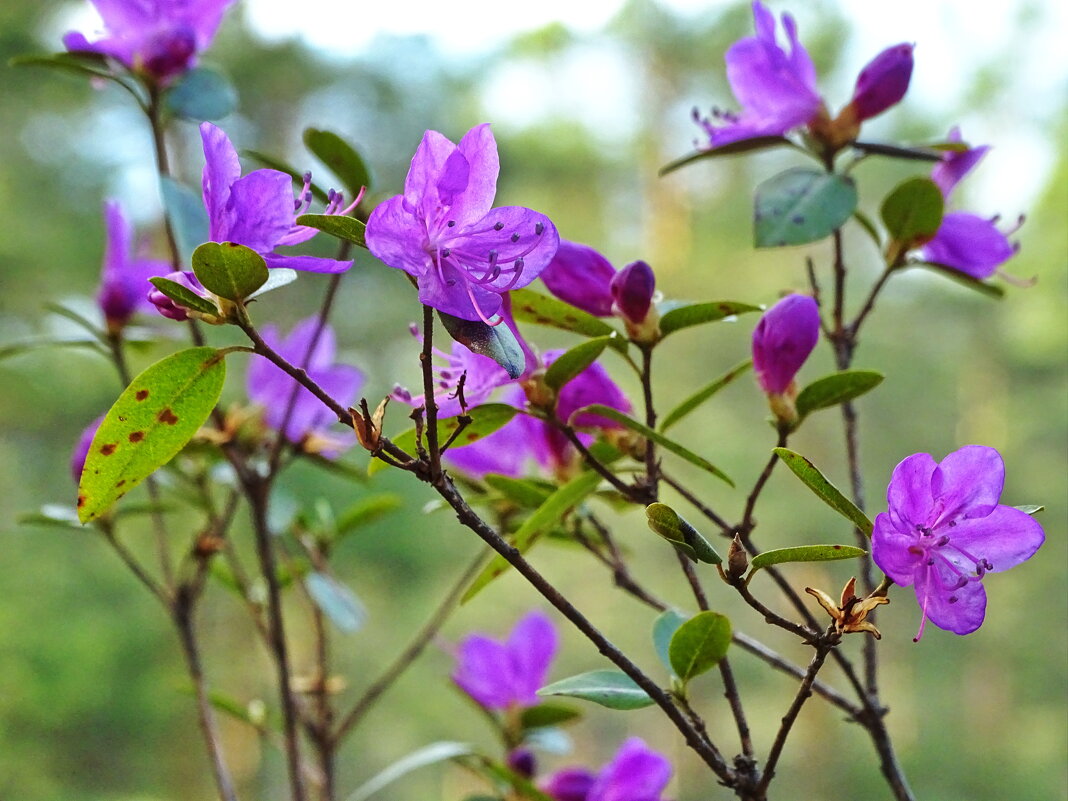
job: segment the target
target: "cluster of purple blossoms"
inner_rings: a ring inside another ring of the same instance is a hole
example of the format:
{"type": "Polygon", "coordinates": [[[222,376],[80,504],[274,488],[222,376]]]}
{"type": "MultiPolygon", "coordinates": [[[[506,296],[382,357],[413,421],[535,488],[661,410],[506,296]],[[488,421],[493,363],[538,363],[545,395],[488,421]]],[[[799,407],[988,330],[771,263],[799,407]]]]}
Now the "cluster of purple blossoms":
{"type": "MultiPolygon", "coordinates": [[[[1001,265],[1014,256],[1018,248],[1007,239],[1019,228],[1023,218],[1010,230],[1003,232],[997,227],[998,218],[988,219],[969,212],[958,211],[945,214],[940,227],[932,239],[924,244],[918,253],[926,261],[952,268],[980,280],[992,277],[1001,265]]],[[[958,151],[947,151],[940,162],[932,169],[931,178],[941,191],[947,203],[956,185],[973,170],[989,150],[989,145],[958,151]]],[[[947,141],[957,143],[962,141],[959,129],[955,127],[949,133],[947,141]]]]}
{"type": "MultiPolygon", "coordinates": [[[[558,637],[552,621],[541,612],[533,611],[521,618],[504,641],[481,634],[471,634],[460,641],[455,651],[456,665],[452,675],[453,681],[479,705],[492,712],[505,712],[535,706],[538,702],[537,690],[544,685],[553,659],[558,649],[558,637]]],[[[648,748],[640,738],[631,738],[624,742],[610,762],[596,773],[583,767],[566,768],[551,775],[539,784],[541,790],[555,801],[661,801],[661,793],[672,776],[672,768],[666,758],[648,748]]],[[[524,748],[515,748],[509,756],[509,764],[525,776],[532,777],[536,769],[533,754],[524,748]]]]}
{"type": "Polygon", "coordinates": [[[417,281],[420,302],[462,319],[489,322],[501,310],[503,293],[533,282],[554,256],[559,242],[555,226],[545,215],[521,206],[492,208],[499,170],[498,148],[487,123],[470,129],[456,145],[437,131],[427,131],[414,155],[405,182],[404,192],[378,205],[367,220],[366,241],[369,250],[388,266],[403,270],[417,281]]]}
{"type": "Polygon", "coordinates": [[[151,286],[147,281],[150,277],[163,275],[169,271],[170,265],[163,261],[140,258],[133,255],[132,227],[123,215],[119,204],[115,201],[107,201],[104,206],[106,240],[100,284],[97,295],[97,304],[103,313],[109,330],[116,331],[126,325],[134,313],[152,310],[145,294],[151,286]]]}
{"type": "Polygon", "coordinates": [[[99,38],[90,42],[82,32],[68,31],[63,40],[68,51],[97,53],[114,59],[160,84],[165,84],[195,66],[197,56],[211,44],[224,13],[235,0],[91,0],[101,17],[105,30],[99,38]]]}
{"type": "MultiPolygon", "coordinates": [[[[267,426],[304,449],[331,458],[356,443],[351,430],[343,434],[331,432],[330,427],[338,422],[337,418],[319,399],[266,358],[254,357],[249,366],[246,378],[246,388],[249,399],[264,410],[264,421],[267,426]]],[[[264,341],[288,362],[304,369],[310,378],[328,394],[344,406],[352,405],[363,383],[363,374],[354,367],[335,364],[336,341],[333,329],[328,325],[321,326],[316,316],[299,323],[287,337],[282,337],[273,325],[264,326],[260,333],[264,341]]]]}
{"type": "Polygon", "coordinates": [[[811,58],[799,40],[795,20],[785,13],[781,19],[789,44],[788,52],[778,42],[775,16],[759,1],[752,4],[756,36],[743,38],[729,48],[725,56],[729,85],[741,108],[739,114],[715,110],[711,118],[702,118],[695,109],[694,116],[709,137],[709,147],[718,147],[746,139],[782,135],[805,126],[837,147],[855,138],[862,122],[881,113],[901,100],[908,88],[913,66],[913,45],[904,43],[888,48],[875,57],[859,74],[851,101],[832,121],[816,85],[816,72],[811,58]]]}
{"type": "Polygon", "coordinates": [[[950,454],[937,464],[928,453],[912,454],[896,466],[887,493],[888,511],[875,517],[872,539],[872,559],[894,582],[902,586],[913,586],[923,614],[916,640],[920,638],[927,620],[946,630],[963,635],[977,630],[985,618],[986,595],[981,581],[987,573],[1004,571],[1029,559],[1044,542],[1044,530],[1027,512],[999,503],[1004,484],[1004,463],[997,449],[970,444],[950,454]]]}

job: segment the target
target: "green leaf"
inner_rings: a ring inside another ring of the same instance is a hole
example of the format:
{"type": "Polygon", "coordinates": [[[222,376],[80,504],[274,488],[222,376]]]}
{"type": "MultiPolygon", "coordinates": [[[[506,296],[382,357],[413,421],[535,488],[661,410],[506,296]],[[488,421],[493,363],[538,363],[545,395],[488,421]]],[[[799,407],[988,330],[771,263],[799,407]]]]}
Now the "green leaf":
{"type": "Polygon", "coordinates": [[[780,447],[773,450],[792,472],[822,500],[829,506],[851,522],[866,535],[870,537],[873,529],[873,524],[863,512],[840,492],[809,460],[794,451],[780,447]]]}
{"type": "Polygon", "coordinates": [[[616,409],[599,404],[594,404],[575,411],[571,416],[569,423],[584,415],[590,414],[608,418],[639,434],[689,462],[703,469],[721,479],[731,486],[734,486],[733,481],[724,473],[705,459],[674,441],[634,420],[616,409]]]}
{"type": "MultiPolygon", "coordinates": [[[[459,447],[470,444],[493,433],[508,423],[519,412],[516,408],[507,404],[492,403],[482,405],[468,411],[471,422],[458,437],[452,447],[459,447]]],[[[416,453],[416,428],[411,428],[392,438],[392,442],[409,454],[416,453]]],[[[460,416],[438,420],[438,439],[443,445],[460,425],[460,416]]],[[[368,465],[368,474],[374,475],[390,466],[386,462],[376,459],[368,465]]]]}
{"type": "Polygon", "coordinates": [[[346,633],[355,632],[361,627],[367,616],[366,608],[349,588],[331,576],[313,571],[304,578],[305,588],[318,607],[334,624],[338,629],[346,633]]]}
{"type": "Polygon", "coordinates": [[[297,224],[314,228],[342,240],[355,244],[360,247],[366,248],[365,236],[366,224],[360,220],[346,215],[302,214],[296,218],[297,224]]]}
{"type": "Polygon", "coordinates": [[[211,301],[197,294],[183,285],[169,279],[161,277],[152,277],[148,280],[163,294],[180,305],[191,310],[218,317],[221,311],[211,301]]]}
{"type": "Polygon", "coordinates": [[[479,320],[473,321],[461,319],[439,311],[438,316],[449,335],[474,353],[489,357],[503,367],[512,379],[518,378],[526,369],[526,355],[510,328],[504,323],[491,326],[479,320]]]}
{"type": "Polygon", "coordinates": [[[335,529],[339,537],[346,535],[358,528],[366,525],[403,506],[403,498],[399,495],[392,493],[387,493],[364,498],[347,508],[338,518],[335,525],[335,529]]]}
{"type": "Polygon", "coordinates": [[[181,117],[199,121],[209,121],[221,119],[233,112],[237,105],[238,99],[237,91],[227,78],[215,70],[205,67],[197,67],[187,72],[164,93],[164,103],[168,110],[181,117]]]}
{"type": "Polygon", "coordinates": [[[674,609],[668,609],[659,615],[653,624],[652,637],[654,648],[659,659],[666,669],[673,670],[669,652],[669,647],[671,640],[675,633],[690,617],[674,609]]]}
{"type": "Polygon", "coordinates": [[[892,239],[907,246],[916,241],[933,236],[941,225],[944,207],[944,200],[940,189],[931,179],[923,177],[914,177],[901,183],[890,192],[883,202],[880,211],[880,215],[892,239]]]}
{"type": "Polygon", "coordinates": [[[75,508],[57,504],[44,504],[38,511],[22,513],[17,518],[17,524],[22,525],[28,525],[67,529],[84,533],[84,529],[81,525],[78,514],[75,508]]]}
{"type": "Polygon", "coordinates": [[[748,360],[728,370],[729,371],[684,400],[667,414],[660,422],[659,430],[663,433],[680,421],[699,406],[752,367],[752,361],[748,360]]]}
{"type": "Polygon", "coordinates": [[[559,355],[547,368],[544,379],[545,384],[556,392],[590,366],[602,353],[613,337],[607,336],[595,338],[582,342],[559,355]]]}
{"type": "Polygon", "coordinates": [[[909,160],[929,162],[939,162],[942,158],[942,154],[933,147],[908,148],[885,144],[854,141],[851,146],[868,154],[884,156],[909,160]]]}
{"type": "Polygon", "coordinates": [[[693,560],[714,564],[720,564],[722,559],[709,542],[689,523],[668,505],[658,502],[646,506],[647,522],[651,530],[670,542],[693,560]]]}
{"type": "MultiPolygon", "coordinates": [[[[615,329],[600,319],[563,301],[526,289],[521,289],[510,292],[512,314],[517,321],[533,323],[552,327],[589,337],[605,337],[614,333],[615,329]]],[[[627,343],[620,336],[624,349],[627,343]]]]}
{"type": "Polygon", "coordinates": [[[1041,505],[1022,505],[1013,507],[1030,515],[1034,515],[1039,513],[1045,511],[1045,507],[1041,505]]]}
{"type": "Polygon", "coordinates": [[[363,187],[370,188],[371,180],[369,172],[359,153],[340,137],[330,131],[313,128],[309,128],[304,131],[303,138],[306,147],[337,176],[354,199],[363,187]]]}
{"type": "Polygon", "coordinates": [[[115,502],[159,467],[170,461],[194,435],[207,418],[220,396],[226,373],[224,352],[210,347],[198,347],[180,351],[152,365],[134,379],[106,415],[95,435],[82,474],[78,497],[79,519],[84,523],[96,518],[108,510],[115,502]]]}
{"type": "Polygon", "coordinates": [[[33,66],[44,67],[81,76],[88,76],[94,78],[102,78],[119,82],[119,76],[111,71],[104,55],[93,52],[84,51],[80,52],[66,52],[44,55],[29,55],[15,56],[8,61],[9,65],[14,67],[23,66],[33,66]]]}
{"type": "Polygon", "coordinates": [[[201,195],[167,175],[160,178],[161,193],[165,212],[175,236],[179,251],[184,261],[188,263],[196,247],[210,238],[210,228],[208,216],[201,195]]]}
{"type": "MultiPolygon", "coordinates": [[[[273,156],[251,149],[245,149],[241,151],[241,155],[265,167],[283,172],[289,175],[297,185],[303,186],[305,172],[297,169],[286,162],[273,156]]],[[[320,202],[327,203],[329,199],[328,193],[312,181],[310,185],[310,190],[315,198],[320,202]]]]}
{"type": "Polygon", "coordinates": [[[740,140],[717,147],[696,151],[669,163],[659,170],[659,175],[662,177],[676,170],[695,162],[709,158],[715,158],[723,156],[735,155],[783,146],[795,146],[792,142],[784,137],[778,136],[763,136],[740,140]]]}
{"type": "MultiPolygon", "coordinates": [[[[512,537],[511,544],[521,553],[527,552],[540,537],[544,533],[564,517],[566,513],[594,492],[601,480],[600,474],[589,471],[581,474],[559,488],[542,503],[522,524],[512,537]]],[[[474,580],[461,599],[461,603],[466,603],[470,600],[490,583],[510,568],[510,564],[498,554],[474,580]]]]}
{"type": "Polygon", "coordinates": [[[524,708],[521,714],[520,723],[523,730],[527,730],[555,726],[574,721],[581,717],[581,711],[572,706],[558,702],[549,701],[530,707],[524,708]]]}
{"type": "Polygon", "coordinates": [[[269,271],[262,256],[246,246],[231,242],[205,242],[193,251],[192,262],[193,272],[204,287],[220,297],[233,301],[244,300],[265,284],[269,277],[269,271]]]}
{"type": "Polygon", "coordinates": [[[833,544],[820,544],[784,548],[765,551],[751,559],[750,568],[752,573],[767,566],[785,563],[830,561],[854,558],[865,555],[868,551],[854,546],[833,544]]]}
{"type": "Polygon", "coordinates": [[[614,710],[630,710],[643,708],[654,704],[653,699],[627,675],[618,670],[602,669],[579,674],[550,684],[538,690],[538,696],[558,695],[588,700],[614,710]]]}
{"type": "Polygon", "coordinates": [[[960,284],[994,299],[1002,299],[1005,293],[1004,289],[997,285],[975,278],[947,265],[929,262],[916,262],[911,265],[929,269],[955,281],[960,284]]]}
{"type": "Polygon", "coordinates": [[[806,167],[796,167],[774,176],[757,187],[754,204],[754,239],[756,247],[775,247],[804,244],[821,240],[831,234],[848,220],[856,208],[858,197],[854,182],[849,177],[806,167]]]}
{"type": "Polygon", "coordinates": [[[364,801],[399,779],[411,772],[433,764],[475,754],[477,753],[472,746],[464,743],[449,741],[441,741],[430,744],[410,753],[381,771],[350,794],[344,801],[364,801]]]}
{"type": "Polygon", "coordinates": [[[879,372],[867,370],[845,370],[820,378],[806,386],[798,395],[796,401],[796,408],[801,419],[817,410],[826,408],[846,402],[866,393],[880,384],[885,377],[879,372]]]}
{"type": "Polygon", "coordinates": [[[716,612],[702,611],[681,625],[671,638],[668,649],[669,660],[676,675],[684,683],[709,670],[721,661],[726,654],[731,642],[731,624],[727,617],[716,612]]]}
{"type": "Polygon", "coordinates": [[[719,321],[743,313],[761,311],[760,307],[734,301],[718,301],[702,303],[690,304],[671,309],[661,316],[659,324],[661,335],[665,336],[681,329],[706,323],[719,321]]]}
{"type": "Polygon", "coordinates": [[[483,479],[486,484],[506,498],[519,506],[527,508],[537,508],[551,495],[555,488],[535,480],[529,479],[516,479],[508,476],[493,474],[487,474],[483,479]]]}

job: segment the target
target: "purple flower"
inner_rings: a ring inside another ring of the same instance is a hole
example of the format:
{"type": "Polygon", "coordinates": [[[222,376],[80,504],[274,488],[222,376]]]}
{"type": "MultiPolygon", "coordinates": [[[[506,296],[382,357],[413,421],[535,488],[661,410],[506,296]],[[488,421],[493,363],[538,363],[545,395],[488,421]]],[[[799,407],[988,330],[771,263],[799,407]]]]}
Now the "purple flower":
{"type": "Polygon", "coordinates": [[[939,627],[963,635],[976,630],[983,623],[987,598],[981,582],[986,573],[1004,571],[1032,557],[1044,540],[1043,528],[1028,513],[999,503],[1004,483],[1004,463],[997,449],[970,444],[950,454],[937,464],[928,453],[912,454],[896,466],[887,492],[888,512],[876,516],[872,538],[872,556],[876,564],[899,586],[913,585],[923,614],[916,640],[920,639],[927,619],[939,627]]]}
{"type": "Polygon", "coordinates": [[[538,704],[536,692],[544,683],[557,648],[557,634],[552,621],[540,611],[533,611],[524,616],[516,625],[506,640],[502,642],[481,634],[470,634],[459,643],[456,654],[457,664],[452,677],[456,684],[480,705],[491,710],[505,710],[512,707],[528,707],[538,704]]]}
{"type": "Polygon", "coordinates": [[[81,434],[72,453],[70,467],[73,478],[76,484],[80,483],[80,479],[83,468],[97,430],[104,419],[105,415],[101,415],[86,427],[81,434]]]}
{"type": "Polygon", "coordinates": [[[492,207],[499,168],[496,143],[487,123],[472,128],[457,145],[436,131],[426,132],[411,162],[403,193],[377,206],[367,222],[366,243],[371,252],[389,266],[403,270],[417,280],[420,302],[462,319],[487,321],[501,309],[501,293],[527,285],[537,277],[556,254],[559,238],[553,223],[544,215],[523,207],[492,207]]]}
{"type": "MultiPolygon", "coordinates": [[[[247,373],[246,388],[250,400],[266,409],[264,419],[267,426],[279,432],[285,424],[284,435],[288,440],[329,457],[354,444],[354,436],[329,433],[329,427],[338,422],[337,417],[314,396],[266,358],[259,357],[252,360],[247,373]],[[296,393],[288,419],[286,414],[295,391],[296,393]]],[[[344,407],[352,404],[363,381],[362,373],[354,367],[334,364],[336,345],[334,333],[329,324],[323,328],[313,349],[309,350],[319,326],[318,318],[314,317],[300,322],[287,337],[282,338],[273,324],[264,326],[260,333],[269,346],[292,364],[305,369],[311,379],[344,407]]]]}
{"type": "Polygon", "coordinates": [[[545,285],[554,296],[593,315],[602,317],[611,316],[614,299],[611,288],[611,284],[616,275],[616,270],[604,256],[586,245],[561,239],[556,254],[540,276],[545,285]]]}
{"type": "Polygon", "coordinates": [[[771,395],[782,395],[787,393],[797,373],[819,340],[820,320],[818,306],[812,297],[791,293],[766,311],[753,332],[752,347],[754,371],[758,382],[765,392],[771,395]]]}
{"type": "Polygon", "coordinates": [[[623,743],[611,761],[595,775],[582,768],[569,768],[556,773],[540,788],[556,801],[662,801],[662,792],[670,780],[673,770],[670,763],[663,755],[648,748],[641,738],[631,737],[623,743]]]}
{"type": "MultiPolygon", "coordinates": [[[[200,126],[205,162],[202,181],[204,202],[209,217],[210,240],[214,242],[234,242],[248,247],[261,255],[269,268],[283,268],[324,273],[338,273],[349,269],[353,262],[309,256],[280,255],[273,252],[277,247],[301,244],[317,234],[317,229],[296,225],[295,219],[307,209],[311,201],[310,174],[305,174],[305,187],[294,200],[291,176],[277,170],[261,169],[242,176],[237,153],[226,134],[214,125],[206,122],[200,126]]],[[[333,193],[324,214],[348,214],[355,204],[343,210],[341,194],[333,193]]]]}
{"type": "MultiPolygon", "coordinates": [[[[148,302],[153,305],[160,314],[172,320],[181,321],[189,320],[191,316],[198,319],[202,319],[199,314],[181,305],[150,284],[152,286],[147,295],[148,302]]],[[[204,288],[192,271],[177,271],[164,275],[163,277],[180,285],[206,300],[214,302],[215,298],[209,291],[204,288]]]]}
{"type": "MultiPolygon", "coordinates": [[[[941,225],[934,237],[921,248],[920,255],[925,261],[950,267],[977,279],[986,279],[995,274],[999,266],[1015,255],[1017,249],[1007,238],[1018,229],[1019,225],[1003,233],[997,226],[998,218],[987,219],[968,212],[952,212],[944,215],[941,225]]],[[[941,191],[945,200],[949,201],[953,189],[979,162],[989,149],[989,145],[960,151],[947,151],[940,162],[932,169],[931,178],[941,191]]],[[[962,142],[959,128],[953,128],[946,139],[951,142],[962,142]]]]}
{"type": "Polygon", "coordinates": [[[710,147],[717,147],[741,140],[766,136],[780,136],[803,126],[812,125],[838,146],[855,137],[861,121],[879,113],[900,100],[907,88],[912,68],[912,45],[902,44],[885,50],[863,69],[858,79],[852,102],[843,110],[839,120],[831,122],[816,84],[816,72],[811,58],[798,39],[796,22],[788,13],[780,18],[789,44],[788,50],[778,44],[776,17],[758,0],[752,4],[756,35],[738,40],[726,53],[727,75],[733,94],[743,109],[737,114],[715,110],[711,118],[701,118],[695,110],[695,121],[704,128],[710,139],[710,147]]]}
{"type": "Polygon", "coordinates": [[[650,309],[655,289],[655,276],[651,267],[646,262],[638,260],[626,266],[611,281],[610,288],[614,303],[613,307],[627,323],[638,325],[645,321],[650,309]]]}
{"type": "Polygon", "coordinates": [[[233,0],[91,0],[103,20],[105,31],[102,36],[91,42],[80,32],[72,31],[63,36],[64,45],[68,51],[85,51],[98,53],[118,60],[130,69],[143,73],[162,85],[195,66],[196,56],[210,45],[224,13],[233,0]]]}
{"type": "Polygon", "coordinates": [[[132,254],[132,230],[117,201],[107,201],[104,205],[106,240],[100,286],[97,295],[97,302],[104,315],[110,331],[121,329],[129,320],[135,312],[149,310],[150,306],[145,293],[152,288],[147,279],[167,273],[170,268],[166,262],[134,258],[132,254]]]}

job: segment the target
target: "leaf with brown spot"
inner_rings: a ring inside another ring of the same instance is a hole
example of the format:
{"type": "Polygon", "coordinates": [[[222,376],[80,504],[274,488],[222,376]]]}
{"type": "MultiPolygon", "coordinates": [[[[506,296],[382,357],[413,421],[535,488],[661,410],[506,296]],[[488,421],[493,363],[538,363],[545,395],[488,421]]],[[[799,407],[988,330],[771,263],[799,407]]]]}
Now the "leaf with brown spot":
{"type": "Polygon", "coordinates": [[[205,421],[217,402],[225,380],[224,352],[208,347],[197,347],[178,352],[152,365],[134,379],[108,412],[98,429],[86,460],[79,488],[79,519],[84,523],[99,517],[130,489],[137,485],[158,468],[171,460],[187,443],[205,421]]]}

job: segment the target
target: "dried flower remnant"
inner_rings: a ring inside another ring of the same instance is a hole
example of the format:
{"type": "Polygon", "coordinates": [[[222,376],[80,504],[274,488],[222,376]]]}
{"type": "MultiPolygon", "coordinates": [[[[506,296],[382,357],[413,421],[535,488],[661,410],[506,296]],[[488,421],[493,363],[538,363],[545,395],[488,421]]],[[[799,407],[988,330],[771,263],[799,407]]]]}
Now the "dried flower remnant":
{"type": "Polygon", "coordinates": [[[366,243],[371,252],[388,266],[403,270],[417,280],[420,302],[457,317],[497,324],[492,318],[502,308],[502,293],[525,286],[537,278],[556,253],[560,237],[547,216],[521,206],[492,208],[499,169],[497,146],[487,123],[471,129],[456,145],[437,131],[427,131],[413,157],[403,192],[376,207],[367,222],[366,243]]]}
{"type": "Polygon", "coordinates": [[[837,604],[833,598],[821,590],[806,586],[805,591],[814,597],[833,619],[835,630],[838,634],[865,632],[872,634],[876,639],[881,639],[881,633],[866,617],[878,606],[889,602],[888,597],[875,595],[860,600],[855,594],[856,580],[854,576],[846,584],[842,591],[840,600],[837,604]]]}
{"type": "Polygon", "coordinates": [[[1004,571],[1029,559],[1044,542],[1044,530],[1028,513],[999,503],[1004,483],[1004,461],[995,448],[969,444],[936,463],[928,453],[912,454],[896,466],[887,491],[888,511],[876,516],[872,538],[872,559],[897,585],[914,587],[923,614],[916,640],[920,640],[927,620],[944,629],[961,635],[973,632],[984,622],[987,596],[981,582],[987,573],[1004,571]]]}

